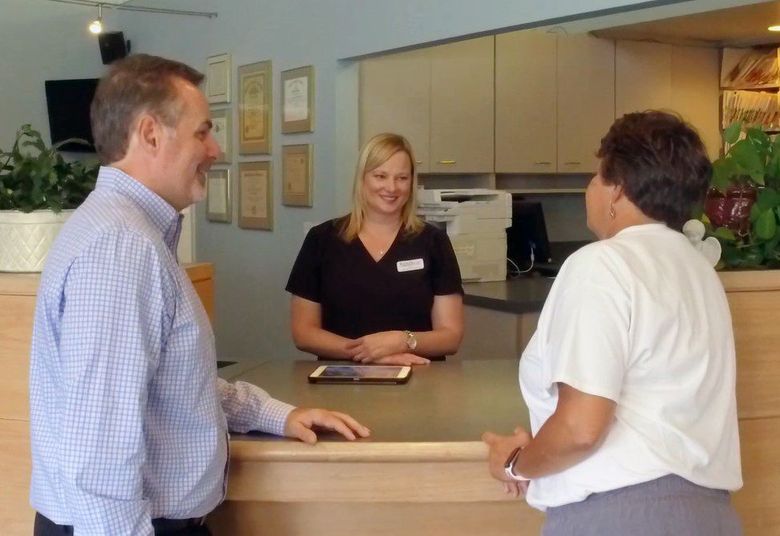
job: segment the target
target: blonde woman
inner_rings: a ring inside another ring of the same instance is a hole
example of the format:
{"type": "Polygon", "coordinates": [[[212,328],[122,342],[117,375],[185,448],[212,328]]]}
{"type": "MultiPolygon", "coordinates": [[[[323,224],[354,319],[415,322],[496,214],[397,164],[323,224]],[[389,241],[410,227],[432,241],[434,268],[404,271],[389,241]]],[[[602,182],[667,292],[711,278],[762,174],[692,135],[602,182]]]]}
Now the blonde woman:
{"type": "Polygon", "coordinates": [[[297,347],[322,359],[345,359],[374,364],[418,365],[441,359],[457,351],[463,332],[462,286],[457,262],[450,242],[445,232],[421,221],[416,215],[417,180],[412,149],[408,141],[400,135],[386,133],[372,137],[361,151],[354,180],[352,209],[348,215],[326,222],[311,229],[306,238],[291,273],[286,289],[291,293],[292,335],[297,347]]]}

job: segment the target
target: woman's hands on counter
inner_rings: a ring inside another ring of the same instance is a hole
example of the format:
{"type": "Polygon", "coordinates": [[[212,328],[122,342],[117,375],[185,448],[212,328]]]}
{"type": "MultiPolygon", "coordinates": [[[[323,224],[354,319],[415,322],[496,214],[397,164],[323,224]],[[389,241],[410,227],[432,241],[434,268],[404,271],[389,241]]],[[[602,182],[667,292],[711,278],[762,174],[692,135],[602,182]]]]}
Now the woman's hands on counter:
{"type": "Polygon", "coordinates": [[[398,365],[402,366],[423,365],[427,365],[431,362],[429,359],[409,353],[400,353],[369,360],[361,360],[362,363],[377,365],[398,365]]]}
{"type": "Polygon", "coordinates": [[[509,478],[505,472],[504,465],[511,454],[517,447],[524,448],[531,440],[531,436],[523,427],[518,427],[514,429],[514,434],[509,436],[504,436],[489,432],[485,432],[482,436],[482,440],[489,446],[489,471],[494,478],[502,482],[506,493],[518,497],[524,496],[528,487],[528,481],[516,481],[509,478]]]}
{"type": "Polygon", "coordinates": [[[365,363],[375,363],[378,359],[389,356],[405,353],[408,349],[406,342],[406,335],[401,331],[396,330],[394,331],[386,331],[369,334],[349,342],[346,346],[347,351],[352,355],[353,360],[365,363]]]}
{"type": "Polygon", "coordinates": [[[370,430],[348,415],[343,413],[323,409],[301,408],[295,408],[288,416],[285,424],[284,435],[288,437],[295,438],[312,445],[317,442],[317,435],[313,429],[317,428],[336,431],[349,440],[354,440],[358,437],[366,437],[370,436],[370,430]]]}

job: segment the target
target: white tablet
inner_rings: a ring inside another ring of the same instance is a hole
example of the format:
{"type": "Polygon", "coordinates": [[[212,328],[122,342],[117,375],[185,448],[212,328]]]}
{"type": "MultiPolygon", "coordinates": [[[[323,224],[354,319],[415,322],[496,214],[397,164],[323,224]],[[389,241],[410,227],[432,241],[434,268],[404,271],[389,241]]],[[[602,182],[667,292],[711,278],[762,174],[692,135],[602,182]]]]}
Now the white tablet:
{"type": "Polygon", "coordinates": [[[309,383],[385,383],[397,384],[406,383],[411,375],[411,366],[383,366],[361,365],[322,365],[309,375],[309,383]]]}

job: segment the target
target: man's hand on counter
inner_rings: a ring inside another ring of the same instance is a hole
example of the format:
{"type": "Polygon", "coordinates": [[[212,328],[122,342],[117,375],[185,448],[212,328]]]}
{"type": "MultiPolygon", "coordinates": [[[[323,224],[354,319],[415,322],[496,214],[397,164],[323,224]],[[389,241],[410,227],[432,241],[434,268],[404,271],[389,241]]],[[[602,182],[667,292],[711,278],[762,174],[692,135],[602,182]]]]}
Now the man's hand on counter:
{"type": "Polygon", "coordinates": [[[316,428],[331,430],[339,433],[349,440],[354,440],[358,437],[366,437],[370,436],[370,430],[348,415],[340,412],[314,408],[296,408],[289,415],[286,422],[284,433],[286,437],[295,438],[312,445],[317,442],[317,436],[314,430],[316,428]]]}

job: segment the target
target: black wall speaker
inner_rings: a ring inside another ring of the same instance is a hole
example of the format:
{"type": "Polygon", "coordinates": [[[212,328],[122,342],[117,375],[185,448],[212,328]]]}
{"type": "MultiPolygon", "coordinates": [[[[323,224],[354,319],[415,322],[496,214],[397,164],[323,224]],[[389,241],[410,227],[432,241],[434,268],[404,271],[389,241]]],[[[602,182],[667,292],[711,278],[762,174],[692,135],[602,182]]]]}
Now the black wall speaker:
{"type": "Polygon", "coordinates": [[[118,59],[124,58],[128,53],[128,47],[122,31],[116,32],[109,32],[98,34],[98,40],[103,64],[109,64],[118,59]]]}

